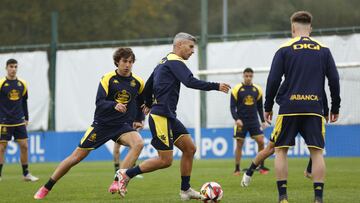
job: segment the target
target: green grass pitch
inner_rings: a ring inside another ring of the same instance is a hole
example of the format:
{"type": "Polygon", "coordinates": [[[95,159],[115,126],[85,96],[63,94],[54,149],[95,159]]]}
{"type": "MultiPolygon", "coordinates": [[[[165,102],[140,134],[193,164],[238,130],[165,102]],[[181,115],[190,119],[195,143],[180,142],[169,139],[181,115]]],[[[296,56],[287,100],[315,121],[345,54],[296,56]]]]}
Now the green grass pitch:
{"type": "MultiPolygon", "coordinates": [[[[51,192],[46,199],[39,202],[131,202],[135,203],[144,202],[148,203],[153,202],[181,202],[178,195],[180,182],[179,167],[179,161],[175,161],[170,168],[147,174],[144,175],[144,179],[133,179],[128,188],[129,192],[125,199],[120,199],[118,195],[112,195],[107,192],[107,188],[111,182],[113,175],[113,164],[110,162],[87,162],[81,163],[70,171],[65,177],[56,184],[51,192]]],[[[271,172],[267,175],[255,174],[251,185],[248,189],[240,187],[240,177],[235,177],[232,175],[233,167],[233,160],[202,160],[194,162],[193,173],[191,183],[193,188],[199,189],[204,182],[211,181],[215,181],[221,184],[224,191],[224,196],[222,202],[226,203],[231,202],[251,202],[258,203],[277,202],[277,193],[273,168],[273,158],[265,163],[271,168],[271,172]]],[[[347,202],[360,202],[360,158],[327,158],[327,175],[325,187],[325,202],[332,202],[336,203],[347,202]]],[[[21,179],[21,167],[17,164],[4,165],[3,174],[3,179],[0,183],[0,202],[34,202],[33,195],[40,186],[45,183],[58,163],[45,163],[43,164],[34,164],[30,165],[31,172],[41,178],[40,182],[33,183],[23,182],[21,179]]],[[[303,177],[303,171],[307,164],[308,159],[289,159],[288,195],[291,203],[295,202],[300,203],[313,201],[313,193],[311,181],[303,177]]],[[[248,166],[251,160],[247,159],[242,161],[242,167],[248,166]]],[[[194,200],[192,202],[199,202],[194,200]]]]}

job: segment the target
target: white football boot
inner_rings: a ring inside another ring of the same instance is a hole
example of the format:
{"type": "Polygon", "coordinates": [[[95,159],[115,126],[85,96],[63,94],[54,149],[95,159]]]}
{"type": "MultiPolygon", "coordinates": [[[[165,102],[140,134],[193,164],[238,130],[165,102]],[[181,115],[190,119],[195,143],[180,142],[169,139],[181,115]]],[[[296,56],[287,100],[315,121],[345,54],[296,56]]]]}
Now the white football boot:
{"type": "Polygon", "coordinates": [[[196,191],[191,188],[190,188],[186,191],[181,190],[180,193],[180,199],[183,201],[188,201],[192,199],[201,199],[202,197],[202,195],[200,195],[200,192],[196,191]]]}
{"type": "Polygon", "coordinates": [[[27,175],[23,177],[24,181],[26,181],[35,182],[39,180],[39,178],[32,175],[33,174],[28,173],[27,175]]]}
{"type": "Polygon", "coordinates": [[[251,180],[251,176],[249,176],[245,173],[244,172],[241,182],[241,186],[244,187],[248,187],[250,184],[251,180]]]}

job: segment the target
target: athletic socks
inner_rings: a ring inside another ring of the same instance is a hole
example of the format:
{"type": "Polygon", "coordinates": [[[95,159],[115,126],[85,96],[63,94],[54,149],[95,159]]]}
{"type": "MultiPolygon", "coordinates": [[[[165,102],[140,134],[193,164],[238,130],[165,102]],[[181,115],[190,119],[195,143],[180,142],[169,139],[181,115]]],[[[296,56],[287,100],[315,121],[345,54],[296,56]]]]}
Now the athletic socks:
{"type": "Polygon", "coordinates": [[[307,173],[311,174],[312,172],[312,161],[310,157],[309,162],[306,170],[307,172],[307,173]]]}
{"type": "Polygon", "coordinates": [[[187,191],[190,187],[190,176],[181,176],[181,190],[183,191],[187,191]]]}
{"type": "Polygon", "coordinates": [[[0,178],[2,176],[2,172],[3,164],[0,164],[0,178]]]}
{"type": "Polygon", "coordinates": [[[279,196],[279,200],[285,199],[286,198],[287,200],[287,180],[279,180],[281,181],[277,181],[277,185],[279,196]]]}
{"type": "Polygon", "coordinates": [[[28,168],[28,164],[23,164],[25,165],[22,165],[23,176],[24,176],[28,175],[29,171],[28,168]]]}
{"type": "Polygon", "coordinates": [[[50,178],[46,184],[43,186],[50,191],[54,185],[55,185],[56,181],[50,178]]]}
{"type": "Polygon", "coordinates": [[[252,162],[250,167],[249,168],[246,172],[246,175],[251,176],[252,176],[257,167],[257,165],[256,165],[252,162]]]}
{"type": "Polygon", "coordinates": [[[235,171],[240,171],[240,164],[236,164],[235,167],[235,171]]]}
{"type": "Polygon", "coordinates": [[[324,183],[318,183],[314,182],[313,184],[315,197],[315,200],[321,200],[322,203],[323,195],[324,183]]]}
{"type": "Polygon", "coordinates": [[[126,175],[130,178],[132,178],[140,174],[142,174],[142,172],[139,166],[136,166],[136,167],[128,169],[126,172],[126,175]]]}
{"type": "Polygon", "coordinates": [[[116,171],[120,169],[120,164],[118,163],[114,163],[115,174],[116,172],[116,171]]]}

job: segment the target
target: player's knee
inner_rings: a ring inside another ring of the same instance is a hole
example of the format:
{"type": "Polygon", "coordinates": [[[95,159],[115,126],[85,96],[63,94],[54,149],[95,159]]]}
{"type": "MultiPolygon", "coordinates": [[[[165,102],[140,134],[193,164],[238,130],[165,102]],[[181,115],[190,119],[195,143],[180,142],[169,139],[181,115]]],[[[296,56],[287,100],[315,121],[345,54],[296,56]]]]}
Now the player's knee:
{"type": "Polygon", "coordinates": [[[159,160],[161,160],[161,168],[167,168],[171,166],[172,164],[173,158],[171,157],[165,157],[167,158],[163,157],[159,160]]]}
{"type": "Polygon", "coordinates": [[[21,146],[20,144],[20,149],[22,152],[26,152],[28,149],[28,145],[26,144],[22,144],[21,146]]]}

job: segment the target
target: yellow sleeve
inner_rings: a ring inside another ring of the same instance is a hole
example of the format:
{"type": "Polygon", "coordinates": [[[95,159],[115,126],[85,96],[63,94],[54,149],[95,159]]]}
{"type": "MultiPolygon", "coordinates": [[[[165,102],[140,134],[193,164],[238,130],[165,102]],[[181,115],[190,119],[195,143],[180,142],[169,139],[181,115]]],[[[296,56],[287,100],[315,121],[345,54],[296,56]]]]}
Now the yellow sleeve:
{"type": "Polygon", "coordinates": [[[140,95],[143,91],[144,87],[144,80],[140,77],[133,73],[132,72],[132,76],[140,83],[140,86],[138,92],[140,95]]]}
{"type": "Polygon", "coordinates": [[[258,91],[258,95],[257,100],[260,100],[262,97],[263,93],[262,89],[259,85],[253,84],[254,86],[258,91]]]}
{"type": "Polygon", "coordinates": [[[238,84],[232,89],[232,92],[231,92],[236,101],[238,100],[238,92],[241,87],[242,87],[242,83],[238,84]]]}
{"type": "Polygon", "coordinates": [[[116,75],[115,71],[111,71],[113,72],[110,72],[106,74],[102,77],[100,82],[102,86],[106,93],[106,95],[108,95],[109,89],[109,82],[112,77],[116,75]]]}

